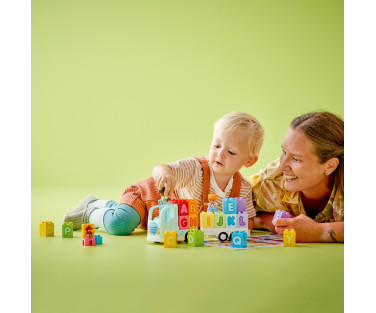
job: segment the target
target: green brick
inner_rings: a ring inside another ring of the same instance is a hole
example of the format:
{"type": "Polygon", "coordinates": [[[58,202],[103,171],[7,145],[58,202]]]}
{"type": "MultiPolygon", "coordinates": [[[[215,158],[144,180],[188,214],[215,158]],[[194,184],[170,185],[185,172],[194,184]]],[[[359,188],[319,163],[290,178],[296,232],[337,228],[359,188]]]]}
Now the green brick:
{"type": "Polygon", "coordinates": [[[199,247],[204,246],[204,232],[200,230],[192,230],[188,232],[188,245],[194,247],[199,247]]]}
{"type": "Polygon", "coordinates": [[[64,222],[62,225],[62,237],[65,238],[73,238],[73,226],[72,222],[66,223],[68,222],[64,222]]]}

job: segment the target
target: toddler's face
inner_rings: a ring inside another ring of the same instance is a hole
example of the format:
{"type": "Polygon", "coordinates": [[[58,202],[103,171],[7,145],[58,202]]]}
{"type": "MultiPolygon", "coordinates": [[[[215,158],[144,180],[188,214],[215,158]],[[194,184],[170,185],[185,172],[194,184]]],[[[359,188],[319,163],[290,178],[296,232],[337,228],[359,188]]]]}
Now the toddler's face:
{"type": "Polygon", "coordinates": [[[247,131],[241,130],[237,130],[232,132],[216,132],[214,135],[211,147],[209,153],[209,162],[215,174],[232,175],[242,168],[249,160],[250,158],[248,150],[249,134],[247,131]]]}

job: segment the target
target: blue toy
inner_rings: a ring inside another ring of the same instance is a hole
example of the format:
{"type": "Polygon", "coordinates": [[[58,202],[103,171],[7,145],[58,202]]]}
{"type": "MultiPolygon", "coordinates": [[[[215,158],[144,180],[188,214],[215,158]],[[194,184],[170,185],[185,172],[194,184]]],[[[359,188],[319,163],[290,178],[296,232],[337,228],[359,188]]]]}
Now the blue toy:
{"type": "Polygon", "coordinates": [[[247,248],[247,232],[245,231],[236,231],[232,233],[231,238],[231,247],[234,248],[247,248]]]}

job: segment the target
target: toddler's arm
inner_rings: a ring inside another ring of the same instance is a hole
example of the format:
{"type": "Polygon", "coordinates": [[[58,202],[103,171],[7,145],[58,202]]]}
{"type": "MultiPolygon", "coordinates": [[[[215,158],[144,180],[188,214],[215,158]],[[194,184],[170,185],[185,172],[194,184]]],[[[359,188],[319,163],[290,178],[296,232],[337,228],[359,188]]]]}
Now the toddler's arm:
{"type": "Polygon", "coordinates": [[[161,164],[154,167],[152,175],[153,177],[156,182],[158,189],[163,189],[161,188],[165,187],[164,195],[167,197],[170,197],[176,185],[176,178],[170,166],[168,165],[161,164]]]}

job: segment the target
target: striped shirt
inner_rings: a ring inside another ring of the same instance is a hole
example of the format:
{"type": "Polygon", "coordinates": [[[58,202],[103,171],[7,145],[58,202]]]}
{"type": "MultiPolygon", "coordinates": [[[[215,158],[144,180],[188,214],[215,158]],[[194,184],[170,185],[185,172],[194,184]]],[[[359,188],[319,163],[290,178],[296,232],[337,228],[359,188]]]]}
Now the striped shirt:
{"type": "MultiPolygon", "coordinates": [[[[177,184],[175,187],[175,193],[178,198],[193,199],[197,200],[198,208],[201,207],[203,188],[203,170],[199,161],[195,158],[191,157],[186,159],[180,160],[175,163],[169,164],[177,180],[177,184]]],[[[209,164],[210,172],[210,186],[209,193],[217,195],[216,203],[218,211],[222,211],[222,202],[223,198],[228,198],[230,195],[233,183],[233,176],[230,180],[224,191],[219,188],[214,177],[213,171],[209,164]]],[[[246,178],[242,177],[241,186],[239,196],[246,200],[246,211],[248,214],[248,218],[253,218],[256,214],[253,204],[252,197],[252,189],[251,185],[246,178]]]]}

